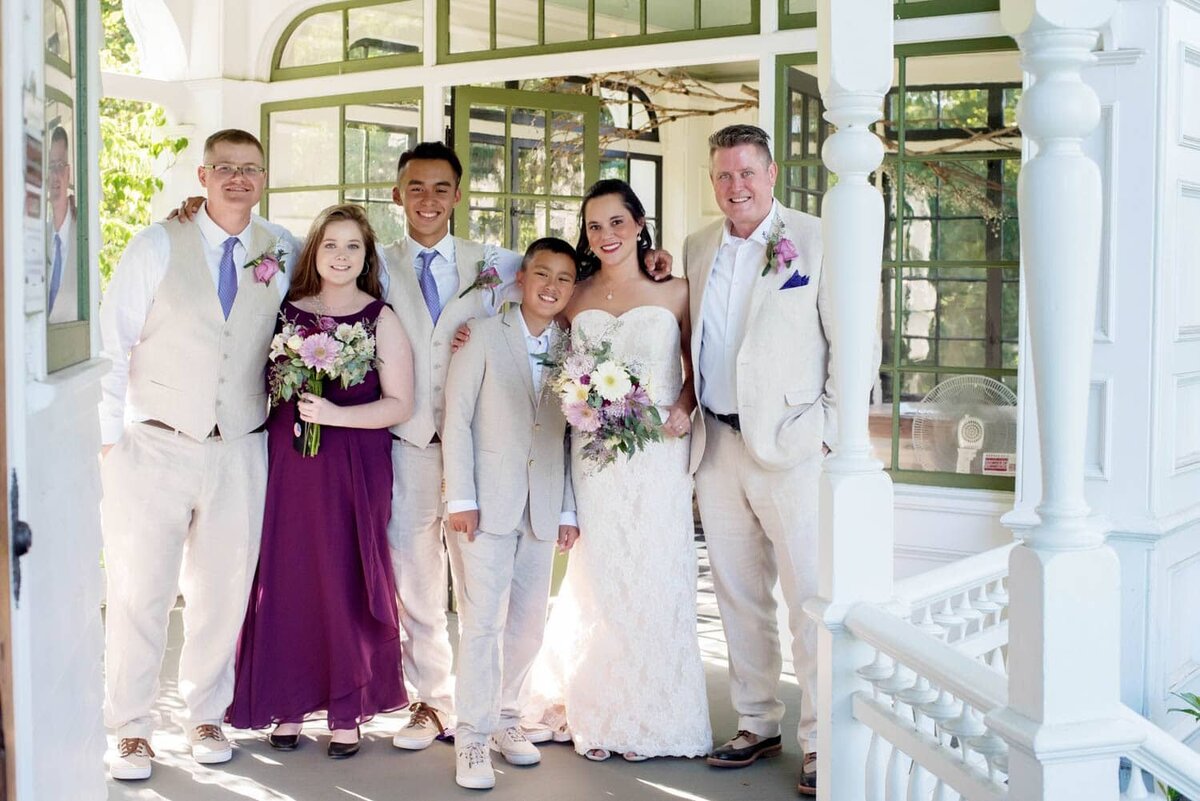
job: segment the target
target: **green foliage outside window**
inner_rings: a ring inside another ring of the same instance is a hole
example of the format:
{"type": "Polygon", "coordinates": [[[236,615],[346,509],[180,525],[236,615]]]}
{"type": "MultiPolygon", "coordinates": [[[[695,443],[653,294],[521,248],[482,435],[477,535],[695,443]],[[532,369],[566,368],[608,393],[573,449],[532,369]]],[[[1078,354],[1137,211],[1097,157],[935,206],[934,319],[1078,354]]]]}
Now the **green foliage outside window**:
{"type": "MultiPolygon", "coordinates": [[[[102,235],[99,263],[102,285],[106,284],[132,235],[151,222],[150,198],[163,187],[161,176],[188,143],[185,137],[172,137],[165,134],[167,122],[163,109],[153,104],[106,97],[99,101],[101,145],[99,156],[101,183],[100,216],[102,235]]],[[[101,0],[101,15],[105,36],[105,46],[101,53],[102,70],[120,72],[137,72],[137,49],[125,23],[120,0],[101,0]]]]}

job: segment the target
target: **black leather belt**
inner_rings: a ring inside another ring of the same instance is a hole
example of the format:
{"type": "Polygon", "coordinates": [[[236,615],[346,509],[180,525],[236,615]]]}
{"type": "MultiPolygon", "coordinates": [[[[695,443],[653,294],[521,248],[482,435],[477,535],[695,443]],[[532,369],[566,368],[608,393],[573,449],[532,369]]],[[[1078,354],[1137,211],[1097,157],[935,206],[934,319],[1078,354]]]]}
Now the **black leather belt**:
{"type": "MultiPolygon", "coordinates": [[[[183,432],[163,422],[156,419],[148,419],[140,421],[142,424],[179,434],[183,432]]],[[[221,435],[218,426],[214,426],[211,432],[208,434],[207,439],[220,439],[221,435]]]]}
{"type": "MultiPolygon", "coordinates": [[[[441,440],[438,434],[434,433],[429,443],[430,444],[440,444],[441,440]]],[[[403,438],[393,433],[391,435],[391,439],[395,441],[404,441],[403,438]]]]}
{"type": "Polygon", "coordinates": [[[730,427],[735,431],[740,432],[741,430],[739,414],[721,414],[709,411],[714,418],[730,427]]]}

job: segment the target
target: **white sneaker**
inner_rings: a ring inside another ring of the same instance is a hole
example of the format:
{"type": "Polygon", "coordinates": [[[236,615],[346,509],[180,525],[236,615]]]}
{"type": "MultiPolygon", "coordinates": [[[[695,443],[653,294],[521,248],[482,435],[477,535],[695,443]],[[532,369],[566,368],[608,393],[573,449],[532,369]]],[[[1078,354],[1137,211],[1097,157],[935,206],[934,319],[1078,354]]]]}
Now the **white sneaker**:
{"type": "Polygon", "coordinates": [[[427,748],[438,736],[443,734],[445,728],[438,710],[422,702],[415,702],[409,708],[411,713],[408,723],[393,738],[392,742],[395,747],[410,750],[421,750],[427,748]]]}
{"type": "Polygon", "coordinates": [[[492,749],[500,752],[508,763],[519,766],[537,765],[540,761],[540,751],[526,737],[518,727],[509,727],[496,734],[490,735],[489,744],[492,749]]]}
{"type": "Polygon", "coordinates": [[[117,755],[110,763],[110,774],[113,779],[120,780],[137,780],[148,779],[152,773],[151,758],[155,755],[146,738],[123,738],[119,741],[117,755]]]}
{"type": "Polygon", "coordinates": [[[228,762],[232,757],[232,749],[230,743],[219,725],[209,724],[201,724],[191,729],[188,734],[193,758],[200,764],[218,764],[228,762]]]}
{"type": "Polygon", "coordinates": [[[520,731],[530,743],[539,744],[553,740],[553,732],[550,727],[543,722],[528,722],[522,721],[520,724],[520,731]]]}
{"type": "Polygon", "coordinates": [[[490,756],[486,747],[481,743],[476,742],[458,746],[456,750],[456,782],[459,786],[470,789],[489,789],[495,786],[495,777],[490,756]]]}

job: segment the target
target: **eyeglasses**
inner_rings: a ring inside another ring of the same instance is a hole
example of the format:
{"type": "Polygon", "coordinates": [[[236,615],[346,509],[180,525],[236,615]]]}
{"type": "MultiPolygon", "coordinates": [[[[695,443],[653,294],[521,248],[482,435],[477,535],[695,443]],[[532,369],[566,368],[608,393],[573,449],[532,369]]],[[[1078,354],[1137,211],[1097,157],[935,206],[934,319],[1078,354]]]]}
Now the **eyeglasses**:
{"type": "Polygon", "coordinates": [[[213,172],[218,176],[222,178],[229,178],[239,174],[251,179],[258,178],[266,174],[266,169],[258,165],[236,165],[223,163],[221,164],[204,164],[203,167],[213,172]]]}
{"type": "Polygon", "coordinates": [[[70,166],[69,162],[65,160],[54,160],[49,163],[49,169],[54,172],[60,172],[66,169],[70,166]]]}

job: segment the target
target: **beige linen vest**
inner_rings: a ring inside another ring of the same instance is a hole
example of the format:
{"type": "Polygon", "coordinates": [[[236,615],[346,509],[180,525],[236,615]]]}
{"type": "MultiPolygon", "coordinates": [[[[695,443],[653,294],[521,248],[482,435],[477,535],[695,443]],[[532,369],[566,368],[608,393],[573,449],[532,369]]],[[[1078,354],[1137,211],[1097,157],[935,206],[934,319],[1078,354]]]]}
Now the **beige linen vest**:
{"type": "Polygon", "coordinates": [[[445,410],[445,383],[451,356],[451,343],[457,329],[468,320],[485,314],[482,294],[485,290],[474,289],[459,297],[477,278],[479,262],[483,259],[483,246],[454,236],[456,266],[459,278],[458,290],[442,310],[435,327],[422,296],[414,267],[416,256],[424,248],[409,238],[393,243],[384,251],[390,279],[387,300],[399,317],[412,347],[414,375],[414,410],[410,419],[392,428],[394,434],[413,445],[425,448],[436,434],[441,435],[445,410]]]}
{"type": "MultiPolygon", "coordinates": [[[[277,286],[256,281],[251,274],[240,275],[238,291],[228,319],[224,319],[217,291],[205,260],[200,226],[169,221],[164,224],[170,244],[170,264],[155,296],[139,340],[130,352],[128,398],[135,408],[199,441],[207,438],[216,426],[224,439],[233,439],[251,432],[265,421],[268,409],[264,371],[281,298],[277,286]]],[[[275,237],[264,227],[256,223],[251,228],[249,258],[255,257],[275,244],[275,237]]]]}

